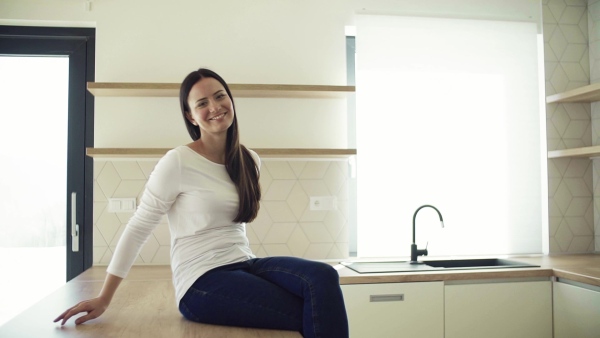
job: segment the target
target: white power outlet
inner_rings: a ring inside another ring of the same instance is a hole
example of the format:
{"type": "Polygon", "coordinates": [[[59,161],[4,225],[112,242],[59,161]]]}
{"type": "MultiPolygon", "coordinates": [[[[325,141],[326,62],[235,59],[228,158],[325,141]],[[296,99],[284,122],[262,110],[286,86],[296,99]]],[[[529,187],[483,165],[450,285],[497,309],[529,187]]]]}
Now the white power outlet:
{"type": "Polygon", "coordinates": [[[310,210],[316,211],[331,210],[337,210],[337,197],[333,196],[311,196],[310,199],[310,210]]]}

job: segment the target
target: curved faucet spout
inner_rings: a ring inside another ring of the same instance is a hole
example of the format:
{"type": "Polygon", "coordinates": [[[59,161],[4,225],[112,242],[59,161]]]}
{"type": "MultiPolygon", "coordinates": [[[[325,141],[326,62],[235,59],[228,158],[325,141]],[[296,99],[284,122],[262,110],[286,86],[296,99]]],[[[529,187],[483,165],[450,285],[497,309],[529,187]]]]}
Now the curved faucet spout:
{"type": "Polygon", "coordinates": [[[427,207],[432,208],[438,213],[441,224],[441,227],[444,228],[443,218],[442,215],[439,210],[435,207],[431,205],[423,205],[416,209],[416,210],[413,216],[413,231],[412,235],[413,244],[416,243],[415,238],[415,231],[416,217],[418,212],[423,208],[427,207]]]}
{"type": "Polygon", "coordinates": [[[434,209],[438,213],[442,228],[444,227],[443,218],[439,210],[435,207],[431,205],[423,205],[418,208],[415,212],[413,216],[413,227],[412,240],[413,242],[411,246],[411,264],[418,264],[417,258],[421,255],[428,255],[428,251],[427,248],[421,250],[417,248],[416,241],[415,230],[416,218],[417,214],[422,208],[429,207],[434,209]]]}

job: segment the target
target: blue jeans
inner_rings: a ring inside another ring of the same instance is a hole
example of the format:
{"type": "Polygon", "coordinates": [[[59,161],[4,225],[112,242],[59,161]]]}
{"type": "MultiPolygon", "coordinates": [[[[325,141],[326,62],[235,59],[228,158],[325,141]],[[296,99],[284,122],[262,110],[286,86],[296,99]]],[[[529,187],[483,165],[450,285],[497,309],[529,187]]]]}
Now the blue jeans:
{"type": "Polygon", "coordinates": [[[269,257],[253,259],[216,268],[199,277],[180,301],[179,310],[185,318],[193,321],[210,324],[298,331],[305,337],[345,338],[349,336],[347,317],[337,271],[328,264],[292,257],[269,257]]]}

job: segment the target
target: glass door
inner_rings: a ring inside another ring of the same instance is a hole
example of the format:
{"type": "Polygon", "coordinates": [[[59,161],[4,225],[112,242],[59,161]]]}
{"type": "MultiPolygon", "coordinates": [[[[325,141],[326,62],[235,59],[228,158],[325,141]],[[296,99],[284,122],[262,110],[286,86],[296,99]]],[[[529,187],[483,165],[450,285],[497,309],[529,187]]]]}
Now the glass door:
{"type": "Polygon", "coordinates": [[[92,201],[93,161],[85,156],[85,148],[93,146],[93,97],[86,92],[86,81],[94,81],[94,29],[4,26],[0,26],[0,174],[0,270],[4,272],[0,282],[0,325],[90,267],[92,263],[92,201]]]}

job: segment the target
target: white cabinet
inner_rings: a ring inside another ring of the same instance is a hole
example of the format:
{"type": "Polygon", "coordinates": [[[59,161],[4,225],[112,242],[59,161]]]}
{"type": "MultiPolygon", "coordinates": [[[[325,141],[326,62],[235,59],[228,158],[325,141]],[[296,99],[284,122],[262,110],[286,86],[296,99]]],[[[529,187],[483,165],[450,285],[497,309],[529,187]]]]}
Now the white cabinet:
{"type": "Polygon", "coordinates": [[[550,281],[520,281],[516,282],[494,282],[459,284],[446,284],[445,289],[445,338],[453,338],[485,337],[490,338],[499,337],[548,338],[552,338],[552,285],[550,281]]]}
{"type": "Polygon", "coordinates": [[[444,289],[443,282],[422,282],[418,283],[389,283],[341,285],[344,296],[349,322],[351,338],[362,338],[417,337],[422,338],[433,337],[438,338],[443,337],[444,307],[444,289]]]}
{"type": "Polygon", "coordinates": [[[554,338],[567,338],[576,337],[580,338],[595,337],[600,337],[600,290],[596,291],[579,286],[571,285],[560,282],[553,282],[554,318],[554,338]]]}

